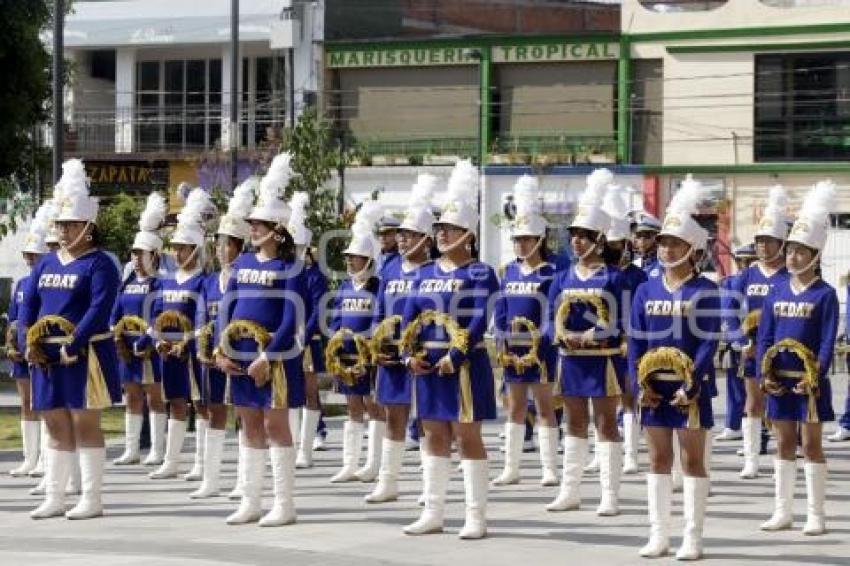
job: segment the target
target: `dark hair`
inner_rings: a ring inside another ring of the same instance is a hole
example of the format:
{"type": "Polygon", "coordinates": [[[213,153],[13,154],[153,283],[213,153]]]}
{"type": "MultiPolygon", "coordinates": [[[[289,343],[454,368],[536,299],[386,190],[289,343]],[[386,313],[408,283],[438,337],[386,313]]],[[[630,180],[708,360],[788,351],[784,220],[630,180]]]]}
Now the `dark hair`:
{"type": "Polygon", "coordinates": [[[95,224],[92,223],[91,237],[90,243],[94,247],[100,247],[104,243],[102,234],[99,227],[95,224]]]}
{"type": "MultiPolygon", "coordinates": [[[[278,224],[264,221],[263,224],[267,226],[275,235],[273,237],[277,243],[276,257],[285,262],[294,261],[296,256],[294,239],[282,224],[278,224]]],[[[256,252],[256,247],[252,247],[256,252]]]]}

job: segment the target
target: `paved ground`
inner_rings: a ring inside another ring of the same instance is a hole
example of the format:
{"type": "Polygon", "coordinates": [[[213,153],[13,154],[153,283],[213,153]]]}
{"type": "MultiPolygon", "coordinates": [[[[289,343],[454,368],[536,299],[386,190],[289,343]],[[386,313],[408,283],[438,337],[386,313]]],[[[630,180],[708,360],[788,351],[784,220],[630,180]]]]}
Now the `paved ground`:
{"type": "MultiPolygon", "coordinates": [[[[361,499],[370,487],[364,484],[330,485],[327,480],[338,465],[341,421],[331,420],[331,451],[317,454],[317,467],[299,473],[297,489],[298,524],[285,528],[263,529],[256,526],[228,527],[223,520],[235,505],[224,499],[193,503],[186,495],[195,487],[182,480],[148,481],[141,468],[109,468],[105,493],[108,514],[104,519],[76,522],[59,519],[34,523],[25,515],[37,502],[25,492],[31,481],[0,476],[0,564],[139,564],[163,566],[205,564],[331,564],[335,566],[384,564],[497,565],[576,563],[599,564],[648,564],[635,554],[647,535],[644,475],[624,478],[621,516],[602,519],[594,514],[599,490],[596,476],[585,476],[583,510],[552,515],[543,509],[558,488],[539,488],[535,453],[524,455],[523,483],[491,491],[489,538],[482,541],[459,541],[456,536],[463,518],[462,481],[459,471],[452,478],[446,534],[414,538],[402,536],[401,528],[419,515],[415,502],[419,487],[418,454],[408,452],[403,473],[403,496],[397,503],[367,507],[361,499]]],[[[777,534],[762,533],[757,526],[771,514],[773,493],[769,457],[763,460],[764,477],[746,482],[737,478],[741,460],[734,453],[739,443],[716,443],[712,490],[706,527],[706,558],[717,564],[849,564],[850,557],[850,444],[827,444],[830,466],[828,510],[829,535],[811,539],[798,532],[804,520],[805,500],[802,470],[798,476],[795,506],[796,530],[777,534]]],[[[501,464],[496,423],[485,428],[491,456],[491,477],[501,464]]],[[[228,489],[233,482],[235,446],[229,438],[223,475],[228,489]]],[[[846,376],[837,379],[836,409],[843,407],[846,376]]],[[[674,532],[681,531],[681,501],[677,496],[674,506],[674,532]]],[[[0,470],[6,471],[18,455],[0,452],[0,470]]],[[[188,468],[190,442],[183,460],[188,468]]],[[[118,455],[119,447],[111,447],[110,456],[118,455]]],[[[716,399],[716,410],[722,410],[722,399],[716,399]]],[[[266,490],[266,506],[270,504],[270,489],[266,490]]]]}

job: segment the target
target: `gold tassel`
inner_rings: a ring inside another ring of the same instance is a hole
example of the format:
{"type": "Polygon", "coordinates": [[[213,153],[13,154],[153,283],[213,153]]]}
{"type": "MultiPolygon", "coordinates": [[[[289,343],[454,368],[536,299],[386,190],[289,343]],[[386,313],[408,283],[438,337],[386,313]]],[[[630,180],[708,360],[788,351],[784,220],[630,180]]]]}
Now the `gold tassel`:
{"type": "Polygon", "coordinates": [[[191,339],[192,335],[193,324],[185,314],[175,310],[168,310],[160,314],[154,322],[154,329],[160,337],[166,329],[170,329],[177,328],[182,335],[181,339],[175,340],[165,340],[177,346],[184,352],[185,357],[186,347],[191,339]]]}
{"type": "Polygon", "coordinates": [[[804,368],[802,381],[803,385],[802,389],[807,393],[807,423],[818,423],[819,419],[817,414],[816,393],[818,386],[819,364],[813,352],[799,341],[791,338],[785,338],[768,348],[762,359],[762,376],[770,376],[773,372],[773,364],[777,355],[784,350],[793,353],[802,361],[804,368]]]}
{"type": "Polygon", "coordinates": [[[126,315],[119,320],[116,324],[113,331],[117,352],[121,359],[128,363],[133,359],[134,355],[130,350],[124,339],[127,332],[140,333],[144,334],[148,329],[147,323],[140,317],[132,315],[126,315]]]}
{"type": "Polygon", "coordinates": [[[473,395],[470,371],[470,362],[462,362],[459,372],[460,413],[459,418],[459,423],[470,423],[474,422],[474,410],[473,395]]]}
{"type": "Polygon", "coordinates": [[[288,407],[288,390],[287,379],[285,373],[285,368],[283,362],[275,361],[270,364],[272,395],[272,408],[279,409],[288,407]]]}
{"type": "Polygon", "coordinates": [[[610,397],[622,395],[622,391],[619,385],[617,378],[616,371],[614,367],[612,359],[606,356],[605,361],[606,389],[606,396],[610,397]]]}
{"type": "Polygon", "coordinates": [[[212,340],[214,332],[214,322],[212,321],[205,324],[198,333],[197,338],[197,357],[202,363],[209,364],[214,363],[212,357],[207,355],[207,352],[211,352],[212,340]]]}
{"type": "Polygon", "coordinates": [[[58,315],[48,315],[41,318],[27,330],[26,339],[26,347],[34,361],[36,365],[46,366],[48,362],[47,356],[44,352],[41,346],[42,339],[52,337],[51,328],[55,326],[70,339],[76,329],[75,324],[63,317],[58,315]]]}
{"type": "Polygon", "coordinates": [[[373,364],[377,364],[377,361],[385,342],[395,337],[402,320],[401,315],[394,315],[384,319],[376,328],[373,334],[372,340],[370,342],[370,346],[373,364]]]}
{"type": "Polygon", "coordinates": [[[423,327],[432,324],[443,327],[448,335],[450,348],[456,349],[465,355],[469,349],[469,334],[467,330],[460,327],[459,323],[448,314],[433,310],[425,310],[403,330],[401,342],[401,351],[423,360],[427,353],[424,349],[420,347],[419,336],[423,327]]]}
{"type": "Polygon", "coordinates": [[[566,321],[570,313],[571,307],[573,303],[586,304],[593,307],[597,318],[596,327],[601,328],[607,327],[609,323],[609,319],[608,311],[604,302],[600,297],[587,292],[579,292],[564,296],[564,297],[556,313],[555,320],[556,335],[555,340],[559,343],[564,343],[566,339],[566,321]]]}
{"type": "Polygon", "coordinates": [[[87,409],[98,410],[110,407],[112,403],[99,360],[93,345],[89,345],[88,350],[87,373],[86,396],[86,403],[87,409]]]}
{"type": "Polygon", "coordinates": [[[366,370],[372,355],[372,351],[368,339],[348,328],[343,327],[336,332],[328,342],[325,353],[326,368],[331,374],[336,376],[349,386],[354,386],[366,370]],[[356,358],[355,363],[351,365],[343,364],[340,353],[347,339],[351,339],[355,342],[356,358]]]}

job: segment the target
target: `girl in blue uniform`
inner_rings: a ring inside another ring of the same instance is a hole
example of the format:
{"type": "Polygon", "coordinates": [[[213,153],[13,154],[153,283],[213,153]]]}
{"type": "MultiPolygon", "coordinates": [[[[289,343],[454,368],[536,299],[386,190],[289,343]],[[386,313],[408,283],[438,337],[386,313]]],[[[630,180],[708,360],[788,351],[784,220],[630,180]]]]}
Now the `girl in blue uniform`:
{"type": "MultiPolygon", "coordinates": [[[[629,320],[631,309],[631,301],[637,289],[648,277],[646,272],[632,263],[632,251],[625,193],[631,190],[617,185],[610,185],[606,193],[604,207],[611,219],[611,225],[606,235],[606,249],[604,254],[606,263],[621,270],[622,298],[620,304],[623,320],[629,320]]],[[[634,393],[631,389],[628,377],[627,358],[624,351],[621,355],[613,357],[619,383],[623,392],[621,399],[622,407],[622,423],[624,456],[622,474],[634,474],[639,471],[638,458],[640,427],[638,420],[634,393]]]]}
{"type": "Polygon", "coordinates": [[[488,305],[490,297],[498,291],[498,281],[492,268],[476,259],[474,248],[479,217],[477,212],[478,172],[469,160],[461,160],[456,165],[449,180],[447,197],[439,221],[435,226],[437,247],[442,255],[438,260],[423,267],[413,289],[415,294],[408,298],[402,322],[403,332],[410,340],[404,344],[406,365],[414,376],[417,411],[425,432],[423,492],[425,507],[419,519],[404,529],[405,534],[418,535],[442,531],[452,438],[456,440],[462,463],[466,506],[465,523],[458,536],[463,539],[478,539],[487,535],[486,512],[488,485],[487,457],[481,434],[482,421],[496,418],[496,409],[493,372],[483,340],[490,316],[488,305]]]}
{"type": "MultiPolygon", "coordinates": [[[[28,286],[30,275],[26,275],[16,282],[9,306],[6,348],[6,355],[12,363],[12,373],[21,402],[21,433],[24,461],[8,473],[14,477],[26,476],[35,469],[39,459],[40,447],[40,420],[38,414],[32,411],[30,379],[30,369],[24,358],[25,347],[19,344],[17,338],[17,329],[20,305],[24,302],[24,290],[28,286]]],[[[33,218],[22,253],[27,267],[31,270],[48,251],[45,241],[49,226],[50,205],[45,204],[40,207],[33,218]]]]}
{"type": "Polygon", "coordinates": [[[682,560],[694,560],[702,557],[702,534],[709,483],[704,464],[706,430],[713,426],[710,397],[705,390],[703,377],[713,370],[713,358],[720,330],[720,301],[717,285],[696,273],[694,251],[703,247],[708,234],[692,217],[701,198],[701,186],[689,176],[671,201],[659,239],[659,259],[664,269],[662,276],[650,279],[639,287],[632,305],[628,344],[629,370],[633,390],[638,392],[642,424],[645,430],[650,456],[650,472],[647,476],[650,540],[640,551],[642,557],[658,557],[668,553],[670,525],[674,431],[681,448],[684,474],[684,538],[675,558],[682,560]]]}
{"type": "Polygon", "coordinates": [[[132,271],[123,282],[111,316],[110,325],[115,333],[116,346],[119,353],[119,372],[126,397],[125,428],[125,449],[122,455],[112,462],[117,465],[126,465],[140,463],[139,443],[143,420],[142,413],[146,397],[150,412],[152,449],[145,463],[161,463],[164,445],[165,419],[164,405],[161,393],[160,357],[148,347],[137,349],[137,344],[146,342],[146,328],[138,322],[148,318],[154,302],[161,290],[157,274],[162,241],[158,233],[167,212],[166,200],[157,193],[152,193],[140,218],[140,231],[136,234],[131,251],[132,271]]]}
{"type": "Polygon", "coordinates": [[[806,197],[787,241],[786,266],[791,275],[789,280],[775,287],[763,306],[757,341],[757,369],[759,382],[766,393],[767,417],[771,420],[777,440],[777,455],[774,461],[775,507],[773,515],[761,528],[769,531],[790,529],[792,525],[798,430],[802,437],[807,505],[807,519],[802,531],[804,535],[820,535],[826,532],[824,507],[827,467],[822,445],[822,423],[835,420],[829,376],[838,324],[839,306],[835,290],[817,276],[821,254],[826,243],[831,211],[835,211],[836,189],[832,181],[819,182],[806,197]]]}
{"type": "Polygon", "coordinates": [[[250,228],[245,219],[252,209],[257,182],[255,178],[250,178],[235,188],[228,204],[227,213],[220,218],[217,233],[218,238],[216,252],[217,259],[220,269],[208,275],[204,284],[203,294],[206,311],[206,325],[202,331],[205,339],[198,338],[198,357],[202,367],[202,405],[206,407],[209,418],[209,424],[203,439],[204,446],[202,450],[203,464],[203,476],[201,485],[188,497],[196,499],[218,496],[220,491],[220,471],[227,418],[226,394],[228,378],[215,364],[212,355],[213,327],[216,323],[223,293],[232,275],[232,267],[250,236],[250,228]]]}
{"type": "Polygon", "coordinates": [[[35,519],[62,516],[72,519],[86,519],[102,515],[101,491],[105,453],[103,435],[100,425],[100,410],[120,401],[120,384],[117,368],[117,355],[109,328],[109,317],[120,283],[119,274],[112,260],[98,248],[99,235],[95,222],[98,210],[98,201],[89,195],[84,164],[77,159],[63,163],[63,174],[59,184],[63,196],[58,202],[60,210],[56,220],[62,249],[43,258],[34,269],[24,293],[18,327],[18,343],[27,345],[26,360],[45,369],[32,376],[32,410],[42,411],[53,443],[48,452],[45,501],[30,515],[35,519]],[[65,488],[77,451],[82,477],[82,496],[75,507],[66,512],[64,504],[65,488]]]}
{"type": "MultiPolygon", "coordinates": [[[[154,303],[150,324],[161,361],[162,389],[170,411],[164,459],[160,467],[148,476],[152,479],[175,478],[179,473],[179,462],[187,426],[188,402],[202,400],[201,367],[197,357],[195,334],[205,323],[206,315],[203,296],[206,277],[203,271],[205,235],[204,217],[214,207],[204,189],[196,188],[189,194],[183,209],[178,216],[178,223],[170,243],[175,255],[177,269],[173,276],[162,280],[160,295],[154,303]]],[[[196,421],[196,444],[202,444],[208,421],[204,418],[205,414],[199,406],[196,421]]],[[[197,453],[202,448],[196,448],[196,464],[185,479],[200,479],[197,453]]]]}
{"type": "Polygon", "coordinates": [[[757,262],[742,273],[741,277],[735,280],[736,286],[729,291],[743,297],[745,308],[739,313],[745,317],[733,316],[728,320],[729,331],[735,336],[732,346],[741,352],[740,371],[745,383],[746,392],[745,415],[742,422],[744,465],[739,477],[746,479],[756,478],[759,474],[760,437],[762,433],[762,417],[764,410],[764,395],[755,379],[757,362],[756,357],[755,334],[764,301],[780,286],[786,283],[789,275],[785,267],[784,246],[788,224],[785,212],[787,197],[783,188],[778,186],[771,189],[766,207],[755,235],[756,252],[759,258],[757,262]]]}
{"type": "Polygon", "coordinates": [[[518,483],[530,388],[541,424],[538,430],[543,475],[540,485],[549,486],[558,485],[557,462],[558,429],[552,399],[552,384],[554,380],[554,352],[548,339],[543,333],[548,326],[546,319],[549,288],[555,272],[554,266],[548,262],[545,241],[547,223],[541,215],[541,197],[537,180],[529,176],[522,176],[514,186],[515,218],[512,229],[512,238],[517,259],[507,265],[500,283],[500,291],[495,306],[494,316],[497,347],[503,367],[503,379],[507,386],[509,416],[505,425],[505,468],[493,482],[494,486],[518,483]],[[528,355],[537,342],[533,361],[523,357],[528,355]]]}
{"type": "Polygon", "coordinates": [[[303,266],[295,257],[291,234],[286,230],[291,208],[281,199],[291,176],[290,153],[277,155],[260,185],[257,203],[248,217],[251,243],[257,252],[244,253],[233,263],[231,276],[221,302],[216,324],[217,348],[214,356],[219,369],[230,375],[231,399],[244,428],[246,446],[241,457],[243,473],[242,498],[238,509],[227,518],[227,524],[236,525],[259,521],[261,527],[288,525],[297,521],[293,497],[295,480],[295,452],[288,411],[302,406],[304,401],[303,358],[305,307],[307,294],[303,266]],[[262,515],[262,485],[267,452],[271,458],[274,504],[268,514],[262,515]]]}
{"type": "Polygon", "coordinates": [[[550,319],[550,335],[558,350],[557,374],[568,420],[564,442],[563,475],[559,496],[546,507],[550,512],[578,509],[580,505],[580,485],[588,450],[589,405],[592,404],[599,454],[602,495],[597,512],[601,517],[619,514],[618,501],[622,455],[616,420],[616,411],[622,391],[614,360],[621,354],[620,337],[621,319],[620,305],[622,284],[619,269],[604,264],[605,235],[610,225],[610,217],[602,208],[604,195],[614,176],[607,169],[599,169],[588,176],[586,189],[580,200],[578,212],[570,227],[571,245],[578,260],[568,270],[557,275],[549,291],[550,319]]]}
{"type": "Polygon", "coordinates": [[[376,396],[378,404],[386,408],[387,429],[382,448],[381,465],[376,488],[364,499],[369,504],[396,500],[398,496],[398,482],[405,446],[405,432],[410,414],[413,382],[408,370],[402,363],[400,356],[401,319],[407,302],[413,291],[413,285],[424,266],[429,265],[433,238],[433,225],[434,219],[431,207],[431,198],[438,181],[436,177],[428,174],[420,174],[411,192],[409,206],[397,232],[399,259],[385,265],[378,291],[374,327],[379,328],[382,323],[387,327],[383,337],[375,335],[377,356],[376,396]]]}
{"type": "Polygon", "coordinates": [[[382,437],[385,426],[383,411],[378,408],[371,397],[375,371],[366,342],[371,336],[379,280],[374,274],[376,258],[380,250],[374,235],[374,226],[382,211],[376,201],[369,200],[363,203],[358,211],[352,229],[352,238],[344,253],[347,272],[350,278],[342,283],[336,291],[330,313],[329,331],[332,336],[329,348],[336,341],[343,340],[336,356],[329,350],[326,354],[329,371],[338,379],[339,392],[346,396],[348,417],[343,429],[343,467],[330,479],[332,483],[368,480],[359,476],[364,472],[371,472],[371,463],[367,461],[367,467],[358,469],[362,443],[364,414],[368,412],[370,420],[370,446],[374,436],[382,437]],[[340,367],[336,368],[331,365],[334,358],[340,360],[340,367]],[[345,366],[354,366],[359,372],[348,370],[345,366]],[[350,373],[346,376],[341,375],[343,371],[350,373]]]}

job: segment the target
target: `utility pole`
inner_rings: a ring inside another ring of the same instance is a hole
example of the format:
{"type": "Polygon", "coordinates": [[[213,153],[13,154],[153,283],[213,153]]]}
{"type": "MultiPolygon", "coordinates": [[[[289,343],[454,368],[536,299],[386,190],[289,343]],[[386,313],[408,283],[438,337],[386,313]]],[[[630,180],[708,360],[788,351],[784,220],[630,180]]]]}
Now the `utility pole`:
{"type": "Polygon", "coordinates": [[[52,57],[53,107],[53,157],[52,178],[54,186],[58,181],[61,174],[61,168],[64,157],[64,119],[63,115],[64,93],[63,81],[64,69],[64,0],[54,0],[53,50],[52,57]]]}
{"type": "Polygon", "coordinates": [[[238,116],[239,116],[238,96],[239,78],[238,74],[239,64],[239,0],[231,0],[231,34],[230,109],[230,149],[231,171],[231,188],[235,189],[238,183],[238,145],[240,137],[238,116]]]}

